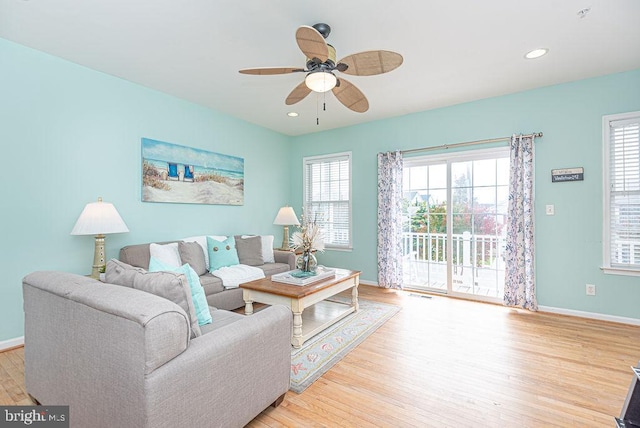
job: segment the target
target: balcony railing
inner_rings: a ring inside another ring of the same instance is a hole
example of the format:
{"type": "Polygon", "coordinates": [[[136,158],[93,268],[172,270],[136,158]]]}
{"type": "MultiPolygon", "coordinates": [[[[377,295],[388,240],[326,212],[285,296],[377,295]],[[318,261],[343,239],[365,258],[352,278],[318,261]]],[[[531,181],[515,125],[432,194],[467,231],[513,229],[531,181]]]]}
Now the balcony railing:
{"type": "MultiPolygon", "coordinates": [[[[504,274],[504,256],[505,238],[492,235],[473,235],[469,232],[452,235],[451,246],[453,280],[453,289],[457,291],[494,297],[499,297],[503,294],[504,274]]],[[[447,290],[447,234],[430,233],[404,232],[403,237],[403,251],[405,263],[405,285],[447,290]]]]}
{"type": "MultiPolygon", "coordinates": [[[[493,235],[472,235],[469,231],[464,233],[452,235],[452,260],[454,265],[484,267],[495,266],[503,257],[505,241],[504,237],[497,237],[493,235]]],[[[447,241],[446,234],[432,233],[404,232],[403,237],[403,254],[416,256],[413,260],[437,263],[447,263],[447,241]]]]}

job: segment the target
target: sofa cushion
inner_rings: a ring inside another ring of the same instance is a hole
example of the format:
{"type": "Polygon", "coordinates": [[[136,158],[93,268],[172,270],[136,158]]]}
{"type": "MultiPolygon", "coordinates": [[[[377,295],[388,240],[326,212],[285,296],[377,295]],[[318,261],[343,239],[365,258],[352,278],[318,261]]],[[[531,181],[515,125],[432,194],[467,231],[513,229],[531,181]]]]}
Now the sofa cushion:
{"type": "Polygon", "coordinates": [[[167,265],[174,267],[178,267],[182,265],[180,257],[178,243],[174,241],[174,243],[165,244],[161,244],[151,243],[149,246],[150,253],[150,257],[160,261],[167,265]]]}
{"type": "Polygon", "coordinates": [[[239,261],[234,237],[232,236],[223,241],[219,241],[210,237],[207,237],[207,245],[208,249],[210,266],[208,271],[212,272],[221,268],[222,267],[231,266],[239,264],[239,261]]]}
{"type": "Polygon", "coordinates": [[[133,289],[134,279],[137,274],[146,272],[141,268],[132,266],[116,259],[111,259],[106,263],[105,278],[105,282],[128,287],[133,289]]]}
{"type": "Polygon", "coordinates": [[[218,293],[224,290],[221,279],[212,275],[211,273],[206,273],[205,275],[201,275],[199,279],[204,290],[207,296],[213,294],[218,293]]]}
{"type": "Polygon", "coordinates": [[[207,271],[203,249],[197,242],[179,242],[178,246],[180,258],[183,264],[188,264],[195,271],[197,275],[204,275],[207,271]]]}
{"type": "Polygon", "coordinates": [[[201,332],[195,312],[190,289],[186,276],[180,273],[163,271],[157,272],[138,273],[134,279],[134,288],[140,290],[163,297],[175,303],[183,309],[189,318],[192,338],[200,336],[201,332]]]}
{"type": "Polygon", "coordinates": [[[262,241],[260,236],[244,236],[236,235],[235,240],[239,262],[241,264],[252,266],[259,266],[264,265],[262,251],[262,241]]]}
{"type": "Polygon", "coordinates": [[[285,263],[269,263],[271,264],[266,264],[262,266],[259,266],[264,272],[266,276],[271,276],[275,274],[289,271],[291,269],[289,265],[285,263]]]}
{"type": "Polygon", "coordinates": [[[229,311],[223,310],[219,310],[215,308],[211,307],[210,312],[213,319],[212,323],[205,326],[202,326],[201,330],[203,335],[207,334],[220,328],[233,323],[244,318],[244,315],[237,313],[229,311]]]}
{"type": "Polygon", "coordinates": [[[200,326],[213,322],[209,310],[205,294],[198,277],[197,273],[187,264],[185,264],[180,267],[175,268],[161,262],[153,257],[150,258],[149,272],[168,271],[181,273],[186,276],[190,288],[192,301],[198,322],[200,326]]]}

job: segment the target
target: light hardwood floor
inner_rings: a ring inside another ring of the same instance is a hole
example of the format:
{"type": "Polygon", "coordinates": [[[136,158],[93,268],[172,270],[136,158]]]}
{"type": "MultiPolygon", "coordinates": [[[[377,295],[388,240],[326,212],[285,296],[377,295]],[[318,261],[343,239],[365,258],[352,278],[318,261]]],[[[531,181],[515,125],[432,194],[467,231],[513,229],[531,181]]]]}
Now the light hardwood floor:
{"type": "MultiPolygon", "coordinates": [[[[403,309],[301,394],[287,393],[285,400],[278,408],[269,408],[250,423],[251,427],[313,426],[464,427],[613,427],[613,416],[618,416],[632,378],[630,367],[640,361],[640,327],[550,314],[531,312],[437,296],[431,298],[415,297],[405,292],[388,291],[368,286],[359,286],[360,298],[401,305],[403,309]]],[[[31,404],[24,388],[23,348],[0,353],[0,404],[31,404]]]]}

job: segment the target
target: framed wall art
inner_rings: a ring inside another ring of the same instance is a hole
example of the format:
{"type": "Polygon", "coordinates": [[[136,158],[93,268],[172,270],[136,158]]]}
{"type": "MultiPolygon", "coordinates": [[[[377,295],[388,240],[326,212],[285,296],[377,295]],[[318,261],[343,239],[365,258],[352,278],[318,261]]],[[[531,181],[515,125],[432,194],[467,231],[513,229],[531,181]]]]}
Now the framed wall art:
{"type": "Polygon", "coordinates": [[[150,139],[142,138],[142,202],[153,202],[203,204],[244,205],[244,159],[239,157],[231,156],[199,149],[150,139]]]}

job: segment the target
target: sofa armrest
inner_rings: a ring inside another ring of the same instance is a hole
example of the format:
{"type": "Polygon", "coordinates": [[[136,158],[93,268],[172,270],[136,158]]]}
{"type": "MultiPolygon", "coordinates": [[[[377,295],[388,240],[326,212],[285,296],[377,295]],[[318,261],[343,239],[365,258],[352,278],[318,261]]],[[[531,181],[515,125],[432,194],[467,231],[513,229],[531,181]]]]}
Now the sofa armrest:
{"type": "Polygon", "coordinates": [[[294,252],[274,249],[274,258],[276,263],[284,263],[289,264],[291,270],[294,270],[296,267],[296,256],[294,252]]]}
{"type": "Polygon", "coordinates": [[[99,426],[98,421],[108,420],[112,426],[144,426],[145,378],[188,349],[190,342],[189,322],[183,310],[171,301],[139,290],[101,282],[83,276],[62,272],[34,272],[23,279],[25,323],[25,382],[27,391],[43,404],[68,404],[74,411],[74,423],[78,426],[99,426]]]}
{"type": "Polygon", "coordinates": [[[179,422],[189,420],[189,426],[243,426],[288,390],[290,381],[292,316],[289,308],[279,305],[275,305],[191,340],[191,344],[187,350],[152,373],[147,378],[147,414],[149,418],[149,426],[163,426],[169,421],[179,422]]]}

